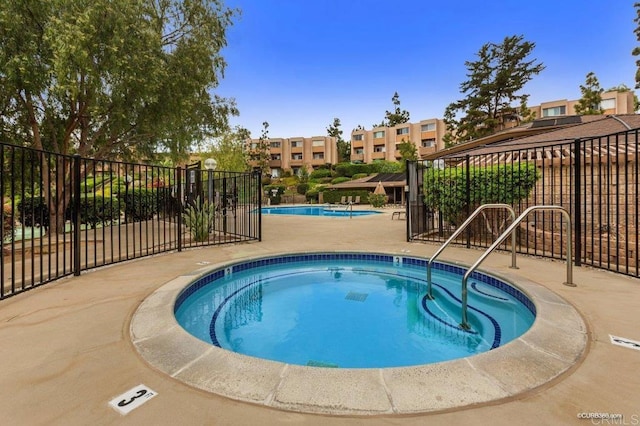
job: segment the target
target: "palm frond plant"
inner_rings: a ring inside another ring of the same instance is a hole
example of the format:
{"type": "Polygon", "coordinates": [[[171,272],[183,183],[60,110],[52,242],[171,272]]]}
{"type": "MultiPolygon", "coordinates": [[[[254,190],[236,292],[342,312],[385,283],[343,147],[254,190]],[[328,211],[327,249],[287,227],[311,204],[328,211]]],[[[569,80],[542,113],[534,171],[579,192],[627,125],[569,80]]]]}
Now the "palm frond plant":
{"type": "Polygon", "coordinates": [[[194,241],[199,242],[203,242],[207,240],[213,228],[214,224],[216,211],[215,204],[205,201],[203,202],[198,196],[192,204],[188,205],[183,213],[183,222],[189,230],[194,241]]]}

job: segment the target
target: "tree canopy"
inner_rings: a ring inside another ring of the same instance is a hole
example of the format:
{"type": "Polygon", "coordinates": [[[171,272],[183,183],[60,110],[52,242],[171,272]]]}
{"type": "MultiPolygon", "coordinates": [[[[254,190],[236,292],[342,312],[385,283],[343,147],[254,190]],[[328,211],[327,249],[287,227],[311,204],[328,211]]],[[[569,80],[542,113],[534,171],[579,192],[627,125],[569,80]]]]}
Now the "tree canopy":
{"type": "Polygon", "coordinates": [[[222,77],[226,65],[220,51],[226,44],[226,31],[237,11],[226,8],[220,0],[25,0],[17,2],[1,2],[0,11],[0,131],[3,138],[14,143],[64,154],[74,153],[99,159],[148,157],[159,148],[178,156],[187,154],[192,143],[217,134],[228,127],[228,116],[238,113],[233,100],[220,98],[212,93],[222,77]]]}
{"type": "Polygon", "coordinates": [[[402,110],[400,106],[401,105],[398,92],[394,92],[394,94],[392,98],[392,102],[394,106],[394,110],[392,111],[387,110],[385,113],[385,119],[378,125],[374,125],[371,127],[393,127],[399,124],[407,123],[410,119],[410,113],[406,110],[402,110]]]}
{"type": "Polygon", "coordinates": [[[350,161],[351,146],[349,141],[345,141],[342,137],[343,132],[341,129],[341,123],[339,118],[334,118],[333,122],[327,129],[327,135],[336,139],[337,154],[338,156],[337,162],[350,161]]]}
{"type": "MultiPolygon", "coordinates": [[[[636,36],[636,40],[640,42],[640,2],[633,3],[636,10],[636,16],[634,19],[634,21],[637,25],[633,32],[636,36]]],[[[635,79],[636,83],[635,88],[640,88],[640,59],[637,59],[636,62],[637,69],[636,70],[635,79]]],[[[636,46],[632,51],[632,55],[637,57],[640,56],[640,46],[636,46]]]]}
{"type": "Polygon", "coordinates": [[[501,44],[491,43],[484,44],[477,53],[477,60],[465,62],[468,80],[460,84],[460,92],[467,97],[449,104],[445,109],[444,116],[446,127],[445,141],[450,145],[467,141],[488,135],[502,129],[504,122],[514,120],[520,122],[533,118],[527,106],[528,95],[521,92],[526,83],[543,70],[545,65],[529,58],[536,44],[524,40],[523,36],[506,36],[501,44]]]}
{"type": "Polygon", "coordinates": [[[263,176],[268,176],[271,172],[269,163],[270,159],[270,144],[268,132],[269,123],[266,121],[262,123],[263,126],[260,137],[255,145],[252,144],[252,151],[251,158],[256,162],[256,166],[260,169],[263,176]]]}
{"type": "Polygon", "coordinates": [[[250,170],[248,154],[246,148],[247,139],[251,138],[248,130],[237,125],[235,128],[215,139],[214,143],[210,147],[206,155],[210,156],[217,161],[217,169],[226,171],[245,172],[250,170]]]}
{"type": "Polygon", "coordinates": [[[575,106],[575,113],[581,115],[598,115],[603,113],[603,110],[601,106],[603,89],[602,89],[596,76],[593,72],[589,72],[586,76],[585,84],[580,86],[582,96],[575,106]]]}

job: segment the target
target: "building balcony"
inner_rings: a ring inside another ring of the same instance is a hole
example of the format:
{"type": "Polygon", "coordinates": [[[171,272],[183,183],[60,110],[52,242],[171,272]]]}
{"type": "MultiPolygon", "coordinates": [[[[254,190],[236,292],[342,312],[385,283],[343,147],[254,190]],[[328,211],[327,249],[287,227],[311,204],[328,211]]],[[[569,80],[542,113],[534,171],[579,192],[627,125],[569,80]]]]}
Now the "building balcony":
{"type": "Polygon", "coordinates": [[[310,164],[313,166],[318,166],[326,164],[324,158],[320,159],[312,159],[310,164]]]}
{"type": "Polygon", "coordinates": [[[386,152],[373,152],[371,156],[371,157],[373,160],[380,159],[385,159],[386,157],[386,152]]]}
{"type": "Polygon", "coordinates": [[[360,140],[358,141],[353,141],[352,139],[351,143],[351,147],[354,148],[363,148],[364,146],[364,141],[360,140]]]}
{"type": "Polygon", "coordinates": [[[281,168],[282,166],[282,160],[270,160],[268,164],[269,164],[269,167],[274,168],[281,168]]]}
{"type": "Polygon", "coordinates": [[[325,152],[325,150],[326,150],[324,146],[313,146],[312,148],[312,152],[315,153],[325,152]]]}
{"type": "Polygon", "coordinates": [[[351,159],[351,161],[364,161],[364,154],[358,154],[352,153],[350,157],[351,159]]]}

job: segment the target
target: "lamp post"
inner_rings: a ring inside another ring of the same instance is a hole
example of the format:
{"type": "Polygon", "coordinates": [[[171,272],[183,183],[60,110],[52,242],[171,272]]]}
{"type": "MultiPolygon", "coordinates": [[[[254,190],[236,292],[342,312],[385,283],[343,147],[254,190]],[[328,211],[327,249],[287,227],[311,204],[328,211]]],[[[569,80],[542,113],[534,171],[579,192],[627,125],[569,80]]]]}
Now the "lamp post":
{"type": "Polygon", "coordinates": [[[213,195],[214,191],[213,178],[213,173],[217,166],[217,162],[214,158],[209,158],[204,161],[204,166],[208,173],[208,199],[209,203],[213,203],[213,195]]]}
{"type": "Polygon", "coordinates": [[[135,204],[132,200],[129,200],[129,186],[133,180],[133,179],[129,174],[125,174],[124,178],[125,184],[125,223],[129,222],[128,212],[131,207],[135,204]]]}

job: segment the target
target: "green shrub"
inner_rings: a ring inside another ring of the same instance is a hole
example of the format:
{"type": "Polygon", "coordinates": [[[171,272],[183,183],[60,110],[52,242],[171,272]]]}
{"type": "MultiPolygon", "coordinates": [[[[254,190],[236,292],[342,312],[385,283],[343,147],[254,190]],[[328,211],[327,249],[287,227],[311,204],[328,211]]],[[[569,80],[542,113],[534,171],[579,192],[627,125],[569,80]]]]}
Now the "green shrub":
{"type": "Polygon", "coordinates": [[[309,177],[311,180],[315,180],[328,177],[331,177],[332,173],[331,170],[327,169],[317,169],[310,173],[309,177]]]}
{"type": "Polygon", "coordinates": [[[370,174],[370,166],[367,164],[342,163],[340,163],[335,166],[336,175],[343,177],[351,177],[356,174],[363,173],[370,174]]]}
{"type": "Polygon", "coordinates": [[[369,166],[370,173],[399,173],[404,171],[403,163],[396,161],[378,160],[374,160],[369,166]]]}
{"type": "Polygon", "coordinates": [[[336,184],[344,182],[350,181],[351,179],[347,177],[337,177],[331,180],[332,185],[333,184],[336,184]]]}
{"type": "Polygon", "coordinates": [[[28,227],[39,226],[47,228],[49,225],[49,210],[44,198],[45,197],[34,197],[26,196],[17,203],[17,208],[19,215],[19,220],[23,225],[28,227]]]}
{"type": "Polygon", "coordinates": [[[297,185],[296,189],[298,194],[305,195],[307,192],[310,186],[308,183],[301,183],[297,185]]]}
{"type": "Polygon", "coordinates": [[[352,177],[353,180],[358,179],[364,178],[370,175],[367,173],[356,173],[358,174],[354,174],[352,177]]]}
{"type": "Polygon", "coordinates": [[[120,198],[125,204],[124,208],[126,220],[129,222],[137,222],[151,219],[158,211],[157,198],[155,195],[155,191],[142,188],[136,188],[120,193],[120,198]]]}
{"type": "Polygon", "coordinates": [[[319,198],[319,192],[316,188],[308,190],[305,194],[305,195],[307,202],[313,203],[313,202],[317,203],[319,198]]]}
{"type": "Polygon", "coordinates": [[[213,229],[216,209],[214,203],[202,202],[198,196],[194,202],[188,205],[182,215],[184,224],[189,230],[194,241],[199,242],[203,242],[207,240],[209,235],[213,229]]]}
{"type": "Polygon", "coordinates": [[[383,207],[386,203],[387,199],[387,195],[381,194],[370,193],[368,197],[368,200],[372,207],[379,208],[383,207]]]}
{"type": "Polygon", "coordinates": [[[121,211],[121,203],[117,197],[106,197],[90,194],[85,195],[80,198],[80,223],[87,225],[88,227],[92,229],[96,228],[98,224],[103,225],[112,223],[119,220],[121,211]]]}

